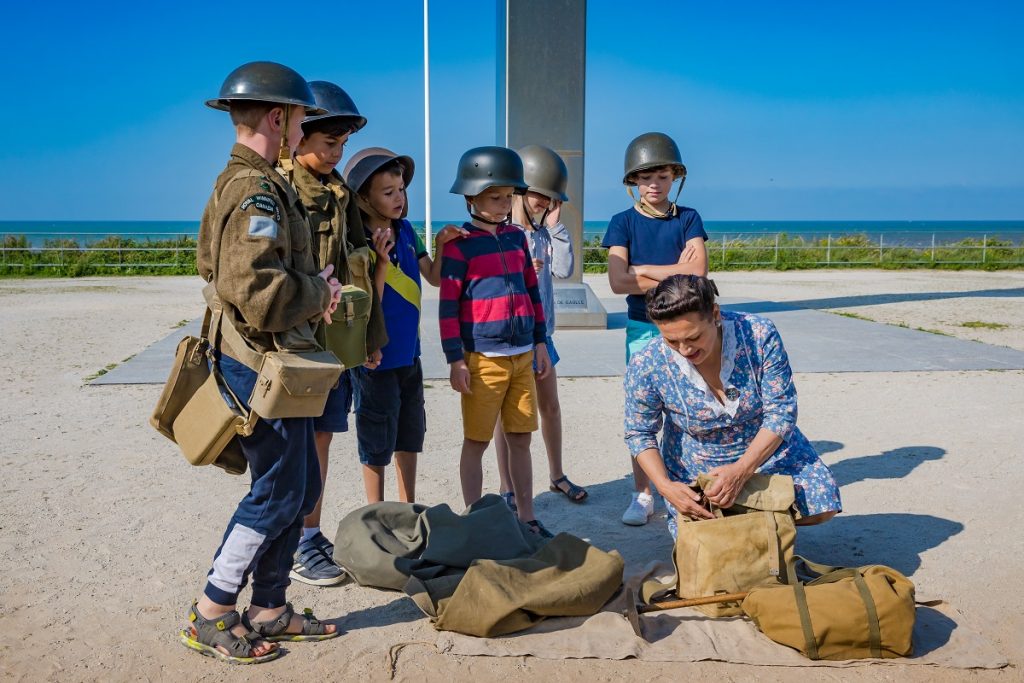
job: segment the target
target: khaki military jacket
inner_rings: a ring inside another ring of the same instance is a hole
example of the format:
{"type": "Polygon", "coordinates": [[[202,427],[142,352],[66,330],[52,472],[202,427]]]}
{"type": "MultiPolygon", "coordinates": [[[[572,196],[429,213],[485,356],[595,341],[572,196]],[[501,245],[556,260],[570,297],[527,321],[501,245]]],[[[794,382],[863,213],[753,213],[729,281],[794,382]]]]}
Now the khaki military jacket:
{"type": "Polygon", "coordinates": [[[374,288],[369,253],[372,248],[367,242],[360,213],[353,194],[336,169],[322,182],[299,163],[284,166],[292,169],[292,179],[301,201],[309,216],[313,242],[312,251],[317,256],[320,269],[334,263],[335,274],[343,284],[353,284],[367,290],[371,296],[371,311],[367,329],[367,354],[384,347],[388,340],[380,299],[374,288]]]}
{"type": "Polygon", "coordinates": [[[217,179],[203,215],[198,238],[197,264],[200,275],[207,281],[214,283],[218,297],[224,305],[226,317],[256,350],[262,352],[280,347],[291,348],[290,338],[299,349],[330,303],[330,293],[327,283],[317,276],[318,268],[311,246],[311,235],[305,212],[294,188],[260,155],[244,145],[234,144],[227,166],[217,179]]]}

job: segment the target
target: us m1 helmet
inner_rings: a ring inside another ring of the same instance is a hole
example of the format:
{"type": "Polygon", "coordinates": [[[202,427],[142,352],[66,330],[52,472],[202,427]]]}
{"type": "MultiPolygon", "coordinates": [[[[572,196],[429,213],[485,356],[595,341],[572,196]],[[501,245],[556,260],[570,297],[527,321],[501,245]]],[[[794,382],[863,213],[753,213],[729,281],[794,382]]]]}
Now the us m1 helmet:
{"type": "Polygon", "coordinates": [[[345,181],[352,190],[358,193],[369,178],[379,169],[393,160],[399,162],[403,169],[402,174],[406,188],[408,188],[414,175],[415,167],[412,157],[404,155],[398,155],[387,149],[380,147],[371,147],[359,151],[350,158],[342,174],[345,181]]]}
{"type": "Polygon", "coordinates": [[[643,170],[665,166],[679,167],[677,171],[677,177],[681,176],[685,178],[686,168],[682,161],[678,146],[668,135],[658,132],[650,132],[641,135],[632,140],[627,147],[625,154],[623,183],[628,186],[637,184],[630,181],[630,176],[643,170]]]}
{"type": "Polygon", "coordinates": [[[321,114],[326,111],[317,105],[313,93],[304,78],[291,68],[274,62],[259,61],[245,64],[237,68],[228,75],[221,87],[217,98],[206,101],[206,106],[223,111],[229,111],[231,102],[240,100],[304,106],[307,115],[321,114]]]}
{"type": "Polygon", "coordinates": [[[523,163],[524,175],[524,180],[530,190],[544,195],[553,200],[568,201],[568,197],[565,192],[568,180],[568,170],[562,158],[550,148],[538,145],[529,145],[517,151],[523,163]]]}
{"type": "Polygon", "coordinates": [[[455,180],[450,190],[453,195],[476,196],[488,188],[498,186],[510,186],[520,192],[526,192],[527,186],[523,177],[523,163],[518,154],[509,148],[493,146],[485,146],[471,149],[464,153],[459,162],[455,180]]]}
{"type": "Polygon", "coordinates": [[[361,115],[352,99],[343,88],[326,81],[309,81],[309,86],[318,107],[323,109],[325,113],[307,116],[303,122],[304,131],[309,122],[335,118],[350,120],[355,132],[359,130],[366,125],[367,119],[361,115]]]}

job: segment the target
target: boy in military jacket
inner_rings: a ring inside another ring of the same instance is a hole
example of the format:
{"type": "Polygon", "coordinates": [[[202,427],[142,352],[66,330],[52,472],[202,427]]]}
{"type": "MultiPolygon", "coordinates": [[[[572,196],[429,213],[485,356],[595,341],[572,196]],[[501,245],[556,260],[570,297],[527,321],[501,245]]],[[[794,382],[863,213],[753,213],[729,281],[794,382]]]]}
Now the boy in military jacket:
{"type": "MultiPolygon", "coordinates": [[[[382,347],[388,342],[381,305],[369,274],[369,252],[360,215],[351,191],[335,168],[340,161],[349,136],[363,127],[366,122],[347,93],[337,85],[324,81],[311,81],[309,85],[317,105],[324,113],[307,116],[302,125],[303,136],[298,146],[294,163],[288,166],[297,193],[309,216],[312,230],[313,250],[321,267],[332,265],[341,283],[355,285],[370,293],[371,310],[367,328],[367,367],[375,368],[380,360],[382,347]]],[[[306,518],[290,576],[294,580],[313,585],[326,586],[341,584],[345,579],[345,572],[333,562],[333,545],[320,530],[323,495],[322,491],[314,509],[306,518]]],[[[334,433],[348,431],[348,415],[352,402],[352,383],[347,369],[328,398],[323,415],[314,419],[316,445],[322,488],[326,483],[330,447],[334,433]]]]}
{"type": "MultiPolygon", "coordinates": [[[[217,98],[206,105],[229,112],[237,134],[227,167],[219,176],[201,222],[197,253],[198,272],[209,284],[204,292],[212,306],[223,308],[223,327],[238,332],[216,345],[216,365],[230,389],[243,403],[251,394],[257,375],[244,359],[274,348],[303,348],[312,340],[314,327],[337,307],[340,286],[329,265],[319,272],[310,244],[310,230],[296,192],[273,167],[282,150],[289,155],[301,136],[303,114],[319,112],[306,81],[292,69],[269,61],[242,65],[228,76],[217,98]]],[[[297,615],[285,598],[293,555],[299,542],[303,517],[312,511],[320,492],[320,476],[313,436],[313,418],[259,419],[251,436],[238,438],[252,475],[251,489],[237,506],[218,548],[202,596],[189,611],[189,625],[179,634],[184,645],[203,654],[238,663],[262,662],[280,655],[275,640],[321,640],[338,636],[337,627],[319,622],[309,611],[297,615]],[[251,605],[243,616],[236,609],[238,594],[252,576],[251,605]]]]}

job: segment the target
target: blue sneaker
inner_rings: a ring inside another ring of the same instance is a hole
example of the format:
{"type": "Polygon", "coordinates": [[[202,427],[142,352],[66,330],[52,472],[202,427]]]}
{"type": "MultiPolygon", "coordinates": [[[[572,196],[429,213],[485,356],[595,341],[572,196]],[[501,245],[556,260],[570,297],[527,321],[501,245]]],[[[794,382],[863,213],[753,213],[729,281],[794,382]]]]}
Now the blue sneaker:
{"type": "Polygon", "coordinates": [[[332,586],[344,583],[348,578],[348,574],[331,559],[313,539],[300,542],[294,558],[294,563],[289,575],[291,579],[299,582],[317,586],[332,586]]]}

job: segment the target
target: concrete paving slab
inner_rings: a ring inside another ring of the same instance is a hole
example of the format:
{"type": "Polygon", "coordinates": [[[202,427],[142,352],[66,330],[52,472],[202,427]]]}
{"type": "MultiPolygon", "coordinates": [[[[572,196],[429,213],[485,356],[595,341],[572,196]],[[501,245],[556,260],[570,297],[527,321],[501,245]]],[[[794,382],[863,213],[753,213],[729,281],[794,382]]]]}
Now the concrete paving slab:
{"type": "MultiPolygon", "coordinates": [[[[771,319],[777,324],[786,346],[794,371],[811,373],[985,370],[1024,369],[1024,352],[1017,350],[843,316],[803,307],[794,302],[748,301],[722,298],[723,307],[728,310],[755,312],[771,319]]],[[[608,330],[559,330],[554,341],[561,359],[557,369],[560,377],[621,376],[625,369],[624,347],[625,303],[622,297],[602,297],[608,316],[608,330]]],[[[160,384],[166,380],[177,343],[185,334],[198,334],[200,323],[199,318],[147,348],[130,360],[94,380],[91,384],[160,384]]],[[[448,367],[444,360],[436,325],[438,304],[435,290],[427,291],[423,302],[422,357],[425,378],[437,380],[448,378],[448,367]]]]}

